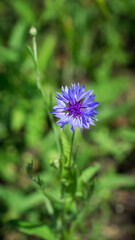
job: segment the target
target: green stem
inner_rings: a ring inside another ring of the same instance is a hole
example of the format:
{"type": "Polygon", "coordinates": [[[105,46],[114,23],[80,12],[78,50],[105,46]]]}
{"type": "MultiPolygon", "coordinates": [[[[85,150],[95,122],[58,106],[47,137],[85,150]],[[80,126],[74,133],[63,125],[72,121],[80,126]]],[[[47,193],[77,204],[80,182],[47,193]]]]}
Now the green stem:
{"type": "MultiPolygon", "coordinates": [[[[65,240],[65,186],[63,182],[62,182],[64,167],[64,163],[65,162],[61,161],[60,170],[61,186],[61,202],[62,200],[61,209],[61,240],[65,240]]],[[[62,160],[62,155],[61,158],[62,160]]]]}
{"type": "Polygon", "coordinates": [[[72,158],[73,150],[73,146],[74,140],[75,130],[72,135],[71,146],[70,154],[69,161],[69,170],[71,167],[72,158]]]}
{"type": "Polygon", "coordinates": [[[65,187],[62,183],[61,188],[61,192],[62,204],[62,208],[61,221],[61,225],[62,223],[61,228],[61,240],[65,240],[65,187]]]}
{"type": "Polygon", "coordinates": [[[32,36],[33,50],[34,57],[34,61],[35,65],[36,73],[37,86],[40,91],[42,96],[44,100],[45,105],[45,109],[49,117],[54,133],[56,141],[56,144],[59,152],[61,153],[61,150],[60,139],[57,132],[56,127],[54,123],[52,115],[51,115],[49,110],[48,103],[46,101],[43,88],[42,89],[42,84],[41,84],[39,71],[38,64],[37,50],[36,37],[37,36],[32,36]]]}
{"type": "Polygon", "coordinates": [[[35,61],[36,74],[37,82],[37,86],[39,90],[40,90],[42,95],[45,101],[44,92],[42,88],[42,84],[41,86],[39,71],[38,64],[37,51],[36,36],[33,36],[32,39],[33,46],[33,50],[35,61]]]}

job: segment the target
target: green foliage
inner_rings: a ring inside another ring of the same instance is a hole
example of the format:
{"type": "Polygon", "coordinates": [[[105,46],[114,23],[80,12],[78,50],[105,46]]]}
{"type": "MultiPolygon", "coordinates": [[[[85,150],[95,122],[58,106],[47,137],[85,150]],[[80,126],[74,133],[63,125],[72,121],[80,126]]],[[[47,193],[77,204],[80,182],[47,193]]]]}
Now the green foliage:
{"type": "Polygon", "coordinates": [[[31,208],[38,204],[43,203],[43,198],[41,194],[38,193],[40,192],[32,193],[27,196],[22,192],[20,190],[16,190],[8,188],[4,188],[4,187],[0,185],[0,196],[2,201],[6,201],[6,203],[8,207],[10,210],[7,216],[6,217],[8,220],[14,218],[12,219],[17,218],[26,211],[27,211],[31,208]]]}
{"type": "Polygon", "coordinates": [[[133,69],[135,60],[134,54],[135,24],[135,1],[111,0],[74,1],[70,0],[25,1],[0,1],[1,32],[0,37],[0,104],[1,108],[0,131],[0,224],[0,239],[7,239],[14,230],[15,234],[14,238],[21,240],[31,239],[35,236],[39,239],[60,239],[61,231],[61,215],[66,214],[66,222],[69,230],[65,235],[67,239],[117,240],[134,239],[134,228],[132,232],[134,208],[129,204],[133,199],[132,194],[135,189],[134,168],[135,122],[134,73],[133,69]],[[98,118],[99,122],[89,130],[84,130],[82,135],[77,128],[75,140],[72,163],[75,161],[74,167],[69,170],[68,165],[70,154],[70,146],[71,134],[68,126],[60,134],[59,127],[52,124],[52,120],[48,115],[55,103],[54,94],[62,85],[69,85],[73,82],[85,84],[87,89],[93,89],[96,94],[96,100],[100,102],[98,118]],[[31,26],[37,27],[38,64],[45,102],[43,102],[40,92],[37,88],[35,67],[30,54],[34,57],[32,50],[32,41],[29,31],[31,26]],[[26,166],[33,161],[30,177],[36,182],[31,182],[26,173],[26,166]],[[117,203],[123,206],[121,214],[117,212],[117,203]],[[59,187],[60,178],[63,187],[66,193],[59,187]],[[110,234],[120,232],[119,237],[110,234]],[[121,223],[125,219],[124,225],[121,230],[121,223]],[[117,198],[117,194],[123,194],[121,198],[117,198]],[[71,228],[71,220],[75,221],[71,228]],[[113,229],[116,224],[119,229],[113,229]],[[17,231],[22,235],[16,236],[17,231]],[[65,167],[59,171],[66,162],[65,167]],[[61,148],[58,144],[61,140],[61,148]],[[57,143],[60,151],[57,151],[57,143]],[[125,231],[125,237],[121,234],[125,231]],[[49,107],[45,108],[47,103],[49,107]]]}
{"type": "Polygon", "coordinates": [[[53,240],[57,240],[57,239],[53,233],[51,228],[47,227],[49,226],[42,225],[38,223],[37,224],[29,222],[21,221],[13,220],[15,221],[11,221],[8,223],[10,227],[17,229],[17,230],[26,234],[31,235],[37,236],[43,239],[48,240],[52,239],[53,240]]]}
{"type": "Polygon", "coordinates": [[[91,166],[85,169],[80,177],[80,178],[83,183],[87,183],[97,172],[100,168],[100,164],[96,164],[95,166],[91,166]]]}
{"type": "Polygon", "coordinates": [[[52,55],[54,51],[54,48],[56,44],[56,39],[55,35],[50,35],[48,33],[46,37],[45,35],[44,41],[42,45],[41,47],[40,45],[39,53],[39,57],[38,59],[39,63],[39,67],[40,71],[45,71],[47,67],[48,63],[48,62],[51,58],[52,55]]]}

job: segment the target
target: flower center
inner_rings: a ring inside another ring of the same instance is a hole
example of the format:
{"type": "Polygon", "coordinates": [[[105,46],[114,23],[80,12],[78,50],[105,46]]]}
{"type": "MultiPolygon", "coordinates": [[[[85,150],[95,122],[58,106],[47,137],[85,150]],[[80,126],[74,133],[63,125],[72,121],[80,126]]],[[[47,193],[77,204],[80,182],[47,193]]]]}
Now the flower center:
{"type": "Polygon", "coordinates": [[[80,100],[78,103],[75,99],[75,102],[70,102],[68,103],[64,112],[69,114],[67,115],[70,116],[72,115],[74,118],[79,117],[80,117],[81,113],[82,104],[80,100]]]}

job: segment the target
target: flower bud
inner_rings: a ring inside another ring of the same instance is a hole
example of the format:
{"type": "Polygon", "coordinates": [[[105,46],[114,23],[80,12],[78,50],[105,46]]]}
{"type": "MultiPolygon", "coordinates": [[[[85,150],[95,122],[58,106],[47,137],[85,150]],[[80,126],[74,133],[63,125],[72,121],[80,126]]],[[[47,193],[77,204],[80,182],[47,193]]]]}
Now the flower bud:
{"type": "Polygon", "coordinates": [[[32,26],[29,31],[29,32],[32,36],[36,36],[37,35],[37,31],[35,27],[33,26],[32,26]]]}
{"type": "Polygon", "coordinates": [[[50,165],[56,169],[58,169],[60,165],[59,159],[55,159],[50,161],[50,165]]]}

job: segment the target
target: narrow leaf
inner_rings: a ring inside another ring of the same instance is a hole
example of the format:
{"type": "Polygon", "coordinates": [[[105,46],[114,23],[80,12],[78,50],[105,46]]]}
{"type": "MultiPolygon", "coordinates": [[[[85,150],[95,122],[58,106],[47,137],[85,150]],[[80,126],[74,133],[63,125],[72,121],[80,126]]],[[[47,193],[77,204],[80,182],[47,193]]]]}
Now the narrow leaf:
{"type": "Polygon", "coordinates": [[[100,168],[100,164],[99,163],[93,166],[88,167],[86,170],[84,170],[81,176],[82,177],[80,177],[82,182],[86,183],[97,173],[100,168]]]}
{"type": "Polygon", "coordinates": [[[39,223],[34,223],[28,222],[17,220],[13,220],[7,223],[9,224],[7,225],[11,226],[21,232],[25,233],[29,235],[32,235],[40,237],[43,239],[48,240],[58,240],[53,232],[54,231],[47,226],[43,225],[42,225],[39,223]]]}

